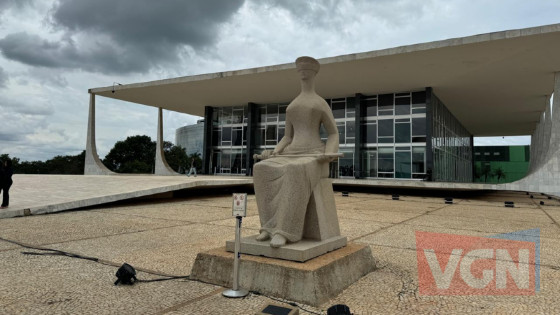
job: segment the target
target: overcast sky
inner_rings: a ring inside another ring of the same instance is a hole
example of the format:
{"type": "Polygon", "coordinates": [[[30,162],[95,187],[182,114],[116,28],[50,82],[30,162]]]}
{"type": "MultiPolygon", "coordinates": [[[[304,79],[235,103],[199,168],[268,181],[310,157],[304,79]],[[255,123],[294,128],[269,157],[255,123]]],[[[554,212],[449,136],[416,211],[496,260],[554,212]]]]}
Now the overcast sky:
{"type": "MultiPolygon", "coordinates": [[[[0,0],[0,152],[26,160],[44,160],[57,155],[76,154],[85,149],[88,105],[88,88],[131,83],[182,76],[240,69],[292,62],[297,56],[308,55],[320,58],[490,32],[560,23],[560,1],[483,0],[316,0],[161,0],[0,0]]],[[[97,97],[97,142],[99,155],[103,157],[116,142],[132,135],[145,134],[155,140],[158,109],[97,97]]],[[[176,128],[196,122],[198,117],[164,111],[165,140],[174,142],[176,128]]],[[[476,144],[529,144],[529,138],[513,139],[477,139],[476,144]]]]}

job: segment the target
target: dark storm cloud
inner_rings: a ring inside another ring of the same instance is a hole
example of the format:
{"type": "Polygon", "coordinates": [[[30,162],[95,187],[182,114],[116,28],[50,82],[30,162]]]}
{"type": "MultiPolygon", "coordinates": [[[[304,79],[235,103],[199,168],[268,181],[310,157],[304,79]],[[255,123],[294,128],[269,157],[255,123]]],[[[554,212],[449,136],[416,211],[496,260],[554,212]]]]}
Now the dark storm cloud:
{"type": "Polygon", "coordinates": [[[189,1],[177,0],[160,1],[144,0],[99,0],[95,1],[85,0],[61,0],[54,6],[50,19],[55,29],[61,30],[66,34],[61,41],[47,41],[33,34],[23,33],[10,34],[0,41],[0,48],[5,57],[31,65],[55,68],[78,68],[88,71],[111,72],[144,72],[152,67],[177,61],[180,50],[186,46],[198,49],[210,46],[217,38],[220,25],[228,20],[240,7],[245,0],[194,0],[189,1]]]}
{"type": "MultiPolygon", "coordinates": [[[[32,116],[50,116],[54,114],[54,110],[53,106],[49,104],[44,102],[40,103],[36,103],[30,100],[16,100],[2,96],[0,96],[0,106],[2,109],[2,114],[4,115],[19,116],[23,115],[32,116]]],[[[3,122],[6,124],[6,121],[3,122]]]]}
{"type": "Polygon", "coordinates": [[[19,9],[24,7],[29,4],[32,4],[34,0],[0,0],[0,15],[2,14],[4,10],[6,10],[10,8],[14,8],[19,9]]]}
{"type": "Polygon", "coordinates": [[[4,68],[0,67],[0,87],[4,87],[8,79],[8,75],[7,74],[3,69],[4,68]]]}

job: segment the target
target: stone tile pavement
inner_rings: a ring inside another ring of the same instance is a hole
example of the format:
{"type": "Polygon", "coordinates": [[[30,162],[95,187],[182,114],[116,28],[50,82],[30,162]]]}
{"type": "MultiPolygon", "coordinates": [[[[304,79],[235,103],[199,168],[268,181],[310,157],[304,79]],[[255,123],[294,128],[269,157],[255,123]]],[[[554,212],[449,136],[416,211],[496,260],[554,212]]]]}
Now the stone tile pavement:
{"type": "MultiPolygon", "coordinates": [[[[560,291],[560,202],[539,197],[531,199],[526,193],[494,192],[456,199],[455,204],[445,205],[442,198],[419,195],[413,196],[401,195],[400,201],[392,201],[390,195],[351,192],[348,198],[335,194],[342,232],[352,241],[370,246],[380,268],[364,277],[318,309],[304,305],[301,314],[324,313],[331,304],[346,303],[355,314],[527,314],[531,313],[560,314],[560,305],[557,296],[560,291]],[[418,291],[415,231],[425,231],[476,236],[485,236],[532,228],[541,228],[541,291],[532,296],[421,296],[418,291]],[[504,208],[503,201],[515,198],[516,208],[504,208]],[[538,204],[544,199],[545,205],[538,204]]],[[[275,301],[268,297],[252,294],[243,299],[232,300],[221,297],[222,287],[183,279],[158,282],[138,283],[133,286],[113,286],[115,270],[125,261],[136,267],[140,279],[158,279],[158,274],[188,275],[198,252],[221,246],[234,237],[234,220],[231,216],[230,196],[220,194],[157,200],[140,200],[54,214],[0,219],[0,314],[253,314],[265,304],[275,301]],[[26,255],[21,252],[40,252],[20,247],[11,241],[99,258],[100,262],[53,255],[26,255]]],[[[254,196],[249,196],[249,216],[244,220],[243,235],[257,234],[259,223],[254,196]]]]}

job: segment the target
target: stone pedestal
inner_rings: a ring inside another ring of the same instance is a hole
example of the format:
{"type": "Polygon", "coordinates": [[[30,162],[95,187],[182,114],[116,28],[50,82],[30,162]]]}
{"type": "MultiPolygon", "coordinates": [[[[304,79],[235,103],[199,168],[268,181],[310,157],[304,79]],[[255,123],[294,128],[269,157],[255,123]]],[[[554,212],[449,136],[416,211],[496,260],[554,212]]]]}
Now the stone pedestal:
{"type": "MultiPolygon", "coordinates": [[[[346,246],[347,242],[347,237],[337,236],[321,241],[304,239],[296,243],[286,245],[279,248],[274,248],[269,245],[270,241],[265,241],[261,242],[256,240],[257,235],[241,238],[240,253],[245,254],[275,258],[294,261],[303,262],[340,248],[346,246]]],[[[235,246],[235,240],[226,241],[226,250],[230,252],[234,252],[235,246]]]]}
{"type": "MultiPolygon", "coordinates": [[[[304,263],[264,257],[247,255],[241,255],[240,266],[240,287],[262,294],[286,299],[314,306],[318,306],[341,293],[347,287],[375,269],[375,262],[369,246],[348,242],[347,246],[315,258],[304,263]]],[[[226,287],[232,287],[233,254],[222,247],[198,254],[191,272],[191,279],[197,280],[226,287]]]]}

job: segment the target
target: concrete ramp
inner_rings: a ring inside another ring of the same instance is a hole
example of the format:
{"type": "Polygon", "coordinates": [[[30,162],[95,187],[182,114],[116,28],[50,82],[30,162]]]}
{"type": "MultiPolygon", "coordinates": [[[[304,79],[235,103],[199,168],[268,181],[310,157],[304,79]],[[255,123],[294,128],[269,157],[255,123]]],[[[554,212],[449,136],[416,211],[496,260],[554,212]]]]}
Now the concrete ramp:
{"type": "Polygon", "coordinates": [[[0,210],[0,218],[6,218],[29,215],[51,213],[108,203],[123,200],[198,187],[228,187],[242,185],[252,185],[252,178],[246,177],[199,176],[195,177],[179,176],[128,175],[31,175],[15,174],[13,178],[14,183],[10,190],[10,207],[0,210]]]}

